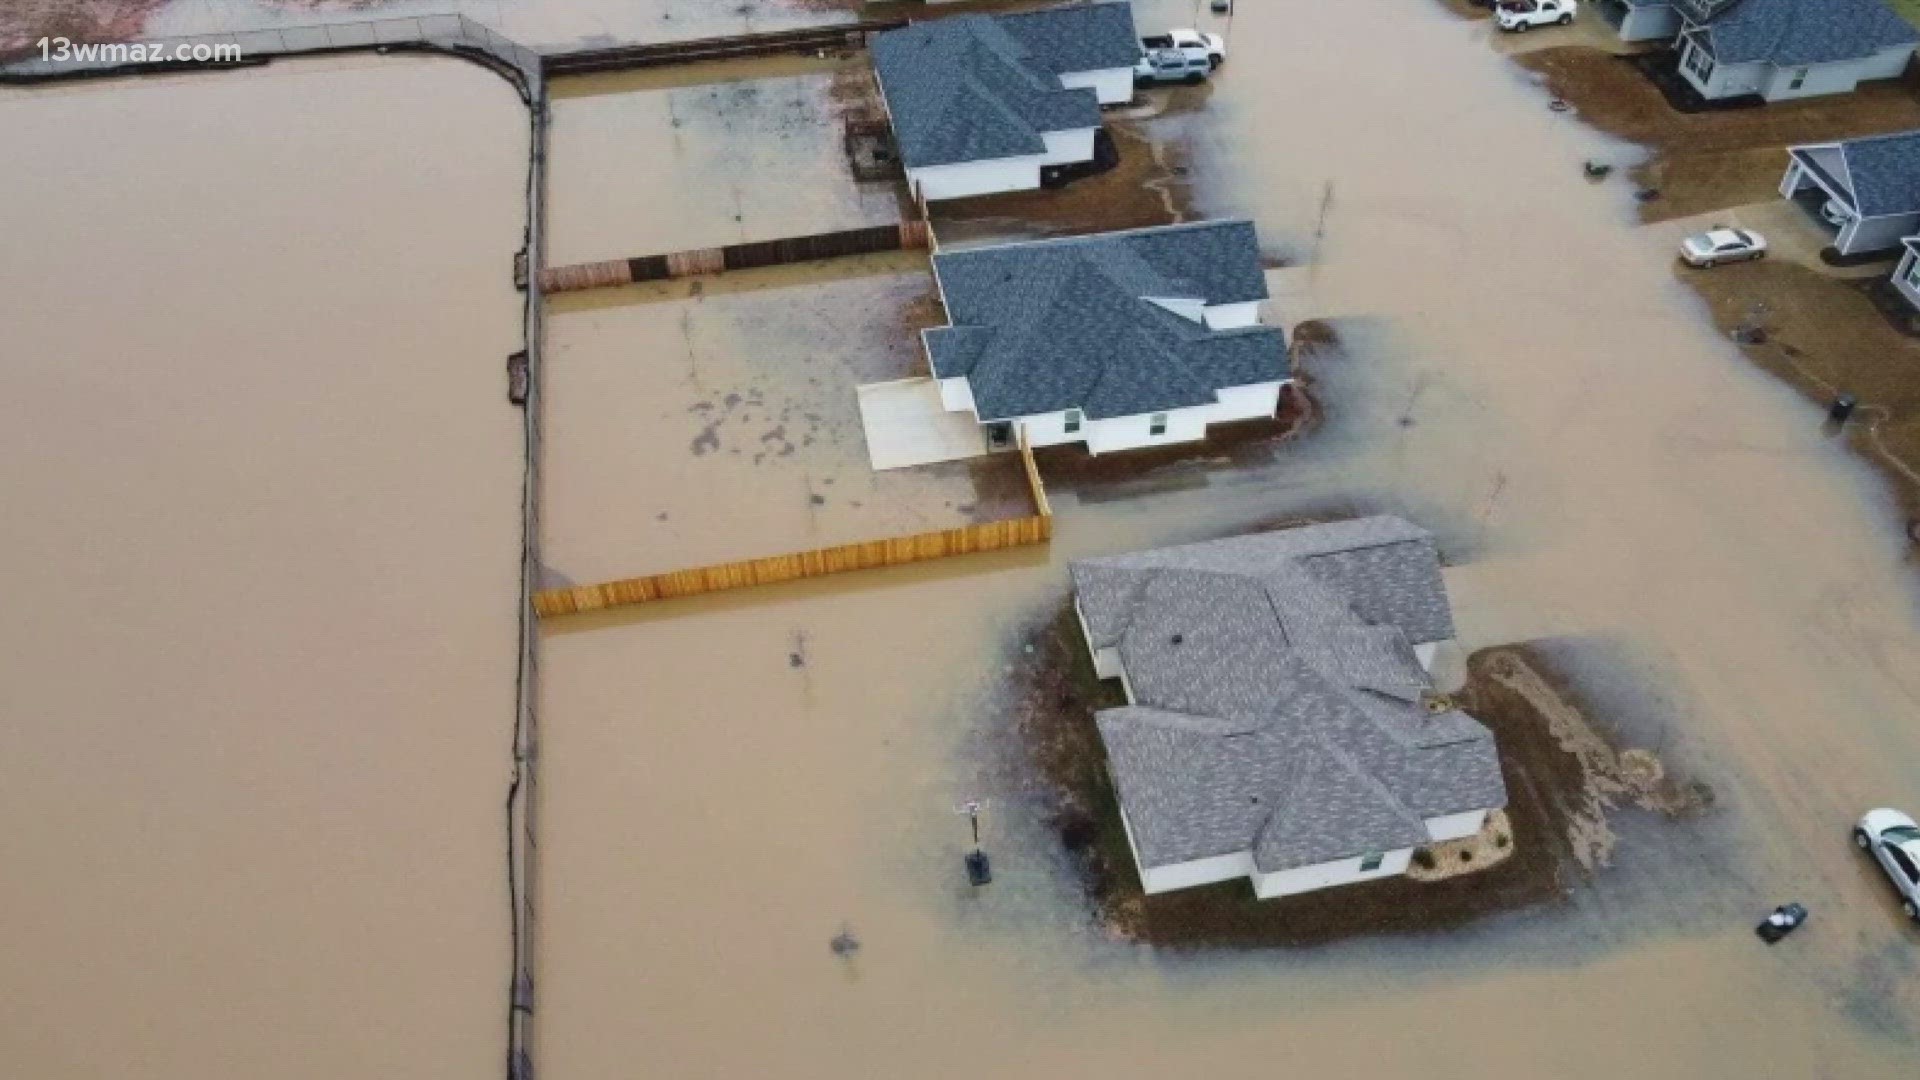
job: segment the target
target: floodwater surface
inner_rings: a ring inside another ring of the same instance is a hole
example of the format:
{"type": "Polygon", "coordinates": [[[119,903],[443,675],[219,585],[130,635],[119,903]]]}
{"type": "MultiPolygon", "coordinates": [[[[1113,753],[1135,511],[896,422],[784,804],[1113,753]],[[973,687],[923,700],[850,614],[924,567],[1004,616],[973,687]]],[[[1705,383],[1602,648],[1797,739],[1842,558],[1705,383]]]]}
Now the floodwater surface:
{"type": "MultiPolygon", "coordinates": [[[[1920,804],[1920,627],[1893,512],[1875,478],[1821,432],[1818,413],[1750,367],[1671,276],[1665,240],[1634,228],[1629,189],[1580,177],[1586,157],[1631,157],[1565,118],[1440,4],[1242,4],[1191,177],[1203,209],[1256,217],[1268,247],[1291,254],[1265,318],[1277,324],[1330,315],[1345,347],[1308,362],[1327,419],[1269,465],[1240,471],[1204,464],[1120,486],[1060,488],[1054,546],[553,623],[545,635],[541,1068],[559,1080],[654,1072],[679,1076],[1154,1076],[1283,1068],[1387,1076],[1908,1076],[1915,1060],[1915,944],[1884,886],[1846,842],[1851,819],[1876,803],[1920,804]],[[1566,903],[1447,934],[1253,954],[1163,954],[1108,940],[1090,921],[1004,712],[1009,650],[1060,609],[1067,558],[1217,535],[1306,513],[1405,513],[1439,534],[1465,648],[1540,638],[1597,644],[1588,692],[1624,713],[1600,718],[1699,775],[1719,796],[1705,818],[1676,824],[1622,817],[1609,867],[1575,886],[1566,903]],[[995,884],[973,893],[961,873],[965,798],[985,798],[995,884]],[[1749,927],[1787,898],[1810,904],[1813,924],[1772,950],[1749,927]],[[843,932],[860,945],[849,957],[828,947],[843,932]]],[[[1144,22],[1189,22],[1189,4],[1140,4],[1144,22]]]]}
{"type": "Polygon", "coordinates": [[[0,126],[11,149],[0,169],[8,393],[0,396],[0,536],[7,601],[0,615],[0,862],[1,1053],[9,1076],[40,1078],[483,1077],[501,1073],[508,952],[502,813],[514,709],[522,422],[505,398],[504,356],[520,346],[520,309],[509,271],[524,223],[526,112],[504,80],[461,61],[371,57],[0,94],[0,126]]]}

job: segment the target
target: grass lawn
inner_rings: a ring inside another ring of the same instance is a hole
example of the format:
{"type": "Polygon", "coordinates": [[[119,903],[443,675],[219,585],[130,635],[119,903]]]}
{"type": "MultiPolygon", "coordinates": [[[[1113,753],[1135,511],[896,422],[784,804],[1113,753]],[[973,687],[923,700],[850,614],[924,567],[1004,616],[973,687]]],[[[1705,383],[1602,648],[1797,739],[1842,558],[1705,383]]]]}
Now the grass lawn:
{"type": "Polygon", "coordinates": [[[1908,21],[1920,28],[1920,0],[1887,0],[1888,5],[1908,21]]]}

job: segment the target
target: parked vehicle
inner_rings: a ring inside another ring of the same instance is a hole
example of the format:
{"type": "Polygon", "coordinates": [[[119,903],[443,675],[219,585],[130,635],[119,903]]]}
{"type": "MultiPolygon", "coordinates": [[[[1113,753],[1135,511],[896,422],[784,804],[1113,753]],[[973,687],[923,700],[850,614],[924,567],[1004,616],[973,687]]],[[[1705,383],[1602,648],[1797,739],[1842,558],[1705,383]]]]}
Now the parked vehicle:
{"type": "Polygon", "coordinates": [[[1566,26],[1573,22],[1577,8],[1577,0],[1501,0],[1493,10],[1497,25],[1505,31],[1524,32],[1536,26],[1555,25],[1566,26]]]}
{"type": "Polygon", "coordinates": [[[1852,834],[1856,845],[1874,857],[1893,884],[1901,899],[1903,908],[1910,920],[1920,923],[1920,828],[1910,816],[1889,807],[1869,810],[1859,821],[1852,834]]]}
{"type": "Polygon", "coordinates": [[[1224,41],[1219,35],[1199,32],[1193,29],[1175,29],[1165,34],[1143,36],[1140,40],[1143,51],[1150,53],[1159,50],[1174,49],[1192,57],[1199,57],[1208,61],[1211,67],[1217,68],[1224,61],[1226,53],[1224,41]]]}
{"type": "Polygon", "coordinates": [[[1190,84],[1199,84],[1208,78],[1214,66],[1205,56],[1193,56],[1174,49],[1159,49],[1144,54],[1136,64],[1134,71],[1134,82],[1136,87],[1165,83],[1180,82],[1190,84]]]}
{"type": "Polygon", "coordinates": [[[1717,227],[1707,232],[1693,235],[1683,240],[1680,247],[1680,258],[1692,266],[1707,268],[1729,262],[1755,260],[1765,257],[1767,246],[1764,237],[1753,231],[1731,228],[1717,227]]]}
{"type": "Polygon", "coordinates": [[[1822,206],[1820,210],[1820,217],[1829,224],[1837,228],[1844,228],[1851,219],[1845,207],[1836,200],[1829,199],[1822,206]]]}

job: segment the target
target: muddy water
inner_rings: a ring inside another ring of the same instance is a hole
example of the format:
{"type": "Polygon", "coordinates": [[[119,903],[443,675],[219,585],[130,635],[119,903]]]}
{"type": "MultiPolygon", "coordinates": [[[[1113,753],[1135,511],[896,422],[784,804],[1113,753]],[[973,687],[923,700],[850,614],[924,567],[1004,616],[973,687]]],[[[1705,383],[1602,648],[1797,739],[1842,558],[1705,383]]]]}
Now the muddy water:
{"type": "Polygon", "coordinates": [[[730,597],[554,626],[547,638],[543,1069],[566,1080],[624,1074],[645,1061],[678,1075],[1149,1075],[1269,1066],[1448,1076],[1905,1076],[1914,1061],[1915,961],[1888,893],[1846,845],[1846,825],[1864,805],[1920,801],[1914,587],[1881,489],[1819,431],[1819,415],[1745,365],[1669,276],[1665,241],[1634,229],[1626,188],[1581,179],[1584,157],[1625,154],[1552,113],[1469,25],[1436,6],[1279,1],[1244,7],[1231,26],[1235,57],[1209,103],[1217,133],[1196,151],[1196,186],[1211,211],[1249,213],[1303,268],[1276,272],[1276,321],[1335,315],[1347,350],[1314,366],[1330,417],[1312,439],[1257,470],[1188,469],[1112,490],[1060,491],[1054,549],[730,597]],[[1358,941],[1317,951],[1237,958],[1151,955],[1092,931],[997,708],[1005,651],[1061,598],[1064,559],[1217,533],[1291,515],[1377,509],[1411,514],[1440,533],[1466,646],[1551,636],[1605,660],[1581,674],[1630,735],[1697,770],[1721,796],[1713,815],[1685,826],[1622,819],[1611,868],[1575,888],[1566,905],[1431,939],[1358,941]],[[962,798],[985,796],[997,883],[978,895],[961,884],[962,798]],[[1779,950],[1758,946],[1748,925],[1787,897],[1811,903],[1816,923],[1779,950]],[[843,929],[862,944],[849,960],[827,948],[843,929]]]}
{"type": "Polygon", "coordinates": [[[518,346],[519,308],[507,271],[523,225],[525,113],[505,82],[473,66],[447,60],[367,59],[0,95],[0,126],[14,150],[0,167],[8,392],[0,402],[0,532],[8,602],[0,616],[0,813],[9,823],[0,841],[0,961],[11,974],[0,997],[7,1074],[41,1077],[482,1077],[499,1072],[508,930],[500,821],[513,702],[520,448],[518,413],[505,403],[501,357],[518,346]],[[422,166],[422,146],[459,167],[422,166]]]}
{"type": "Polygon", "coordinates": [[[554,265],[712,247],[896,222],[902,217],[893,184],[855,182],[842,145],[841,115],[863,83],[863,71],[852,63],[771,59],[558,81],[553,106],[549,259],[554,265]]]}

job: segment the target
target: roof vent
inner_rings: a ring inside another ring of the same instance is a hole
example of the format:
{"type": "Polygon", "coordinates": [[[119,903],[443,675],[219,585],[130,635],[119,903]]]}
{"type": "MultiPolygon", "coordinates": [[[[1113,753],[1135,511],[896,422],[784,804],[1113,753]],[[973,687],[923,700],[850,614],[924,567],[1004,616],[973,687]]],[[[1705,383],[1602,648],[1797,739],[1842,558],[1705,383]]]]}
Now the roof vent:
{"type": "Polygon", "coordinates": [[[1174,633],[1170,639],[1171,643],[1178,646],[1184,642],[1184,635],[1180,633],[1174,633]]]}
{"type": "Polygon", "coordinates": [[[1454,703],[1450,696],[1438,693],[1429,692],[1422,695],[1422,703],[1429,714],[1437,714],[1447,712],[1455,708],[1454,703]]]}

